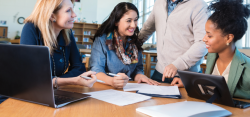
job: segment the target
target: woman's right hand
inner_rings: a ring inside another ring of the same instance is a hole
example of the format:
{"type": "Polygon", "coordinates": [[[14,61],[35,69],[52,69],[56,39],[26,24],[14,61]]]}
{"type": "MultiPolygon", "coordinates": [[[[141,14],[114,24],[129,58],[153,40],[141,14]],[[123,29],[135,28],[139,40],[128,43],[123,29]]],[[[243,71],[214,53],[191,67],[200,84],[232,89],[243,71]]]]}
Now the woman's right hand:
{"type": "Polygon", "coordinates": [[[91,71],[87,71],[89,72],[86,72],[82,74],[75,78],[78,79],[76,81],[76,85],[87,86],[88,87],[92,87],[95,82],[97,81],[96,72],[91,71]],[[88,80],[81,77],[79,76],[83,76],[90,77],[93,79],[88,80]]]}
{"type": "Polygon", "coordinates": [[[120,73],[116,74],[120,76],[114,76],[113,78],[112,85],[113,87],[118,89],[121,88],[122,88],[128,83],[129,79],[129,78],[126,74],[122,73],[120,73]]]}

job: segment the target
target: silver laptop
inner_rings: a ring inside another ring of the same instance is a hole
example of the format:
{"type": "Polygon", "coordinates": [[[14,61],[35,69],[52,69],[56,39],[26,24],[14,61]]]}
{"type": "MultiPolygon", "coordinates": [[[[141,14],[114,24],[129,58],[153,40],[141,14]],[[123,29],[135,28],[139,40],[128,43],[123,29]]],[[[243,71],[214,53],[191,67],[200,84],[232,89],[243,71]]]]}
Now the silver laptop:
{"type": "Polygon", "coordinates": [[[63,91],[53,89],[52,78],[50,63],[50,58],[49,51],[48,47],[44,46],[19,45],[18,45],[0,44],[0,96],[3,96],[25,101],[43,105],[55,108],[61,107],[73,102],[84,99],[90,96],[90,95],[83,94],[63,91]]]}

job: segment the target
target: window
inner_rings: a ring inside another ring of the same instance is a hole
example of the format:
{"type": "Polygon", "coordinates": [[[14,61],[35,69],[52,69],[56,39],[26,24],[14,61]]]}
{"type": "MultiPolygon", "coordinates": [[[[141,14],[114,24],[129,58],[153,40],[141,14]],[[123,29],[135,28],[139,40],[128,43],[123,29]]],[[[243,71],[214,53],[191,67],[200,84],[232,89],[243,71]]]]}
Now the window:
{"type": "Polygon", "coordinates": [[[153,7],[155,0],[147,0],[146,4],[147,2],[146,10],[147,8],[146,12],[148,13],[149,12],[150,13],[153,9],[153,7]]]}
{"type": "Polygon", "coordinates": [[[138,7],[137,7],[139,11],[140,16],[144,15],[143,14],[143,0],[138,0],[138,7]]]}
{"type": "MultiPolygon", "coordinates": [[[[139,16],[138,25],[139,29],[141,29],[144,23],[148,18],[150,14],[153,9],[154,4],[155,0],[133,0],[133,4],[137,7],[139,12],[139,16]]],[[[156,42],[156,36],[154,32],[153,34],[145,43],[155,44],[156,42]]]]}
{"type": "MultiPolygon", "coordinates": [[[[241,40],[241,41],[238,42],[242,42],[242,48],[250,48],[250,28],[249,30],[250,23],[250,19],[246,20],[248,21],[248,29],[245,34],[241,40]]],[[[250,4],[250,0],[244,0],[244,4],[250,4]]]]}

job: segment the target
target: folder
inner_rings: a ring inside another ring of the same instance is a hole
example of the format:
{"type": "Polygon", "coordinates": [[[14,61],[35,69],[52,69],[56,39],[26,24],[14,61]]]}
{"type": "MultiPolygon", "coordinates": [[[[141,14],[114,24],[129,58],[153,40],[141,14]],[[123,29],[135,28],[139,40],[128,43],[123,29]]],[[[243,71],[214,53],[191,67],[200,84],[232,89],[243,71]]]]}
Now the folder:
{"type": "Polygon", "coordinates": [[[139,89],[136,93],[145,95],[155,97],[170,98],[180,99],[181,97],[180,91],[179,90],[177,86],[151,86],[151,88],[139,89]]]}
{"type": "Polygon", "coordinates": [[[149,96],[154,97],[168,98],[172,98],[179,99],[183,96],[179,95],[166,95],[154,94],[142,93],[138,91],[136,93],[149,96]]]}

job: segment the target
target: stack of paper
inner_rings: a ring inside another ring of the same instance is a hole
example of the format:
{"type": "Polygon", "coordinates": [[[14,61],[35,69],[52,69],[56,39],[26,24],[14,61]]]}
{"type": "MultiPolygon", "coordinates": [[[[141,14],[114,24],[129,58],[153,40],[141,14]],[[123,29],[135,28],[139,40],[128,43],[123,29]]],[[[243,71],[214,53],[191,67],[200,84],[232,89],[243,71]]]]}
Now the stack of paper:
{"type": "Polygon", "coordinates": [[[179,90],[177,86],[157,86],[145,84],[130,83],[126,83],[128,84],[123,88],[125,92],[126,91],[137,91],[137,93],[146,95],[155,97],[159,97],[174,98],[181,98],[181,96],[179,90]]]}
{"type": "Polygon", "coordinates": [[[87,94],[91,95],[91,97],[96,99],[100,100],[113,104],[120,106],[123,106],[139,102],[147,100],[151,98],[150,96],[147,96],[139,94],[127,92],[120,91],[109,89],[111,90],[95,91],[97,92],[84,93],[87,94]]]}

